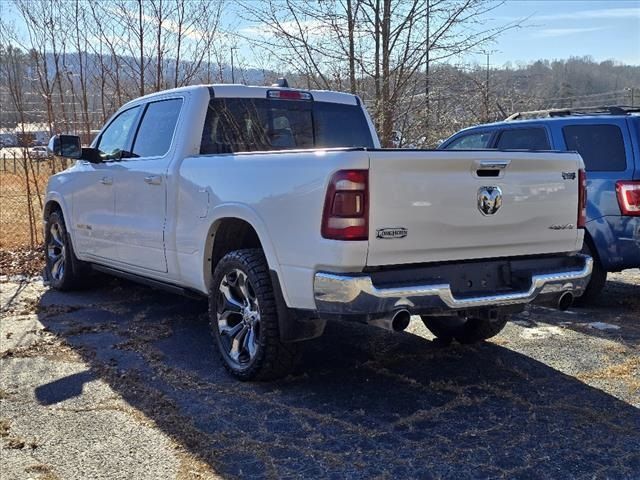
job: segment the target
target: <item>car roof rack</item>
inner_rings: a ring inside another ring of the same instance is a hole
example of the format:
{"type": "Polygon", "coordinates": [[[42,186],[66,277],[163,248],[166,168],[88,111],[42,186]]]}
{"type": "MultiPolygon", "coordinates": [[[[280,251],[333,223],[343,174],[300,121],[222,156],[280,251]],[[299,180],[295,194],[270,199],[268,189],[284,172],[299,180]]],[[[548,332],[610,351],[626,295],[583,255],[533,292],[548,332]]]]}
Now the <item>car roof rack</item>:
{"type": "Polygon", "coordinates": [[[504,121],[523,120],[528,119],[561,117],[585,115],[626,115],[640,112],[640,107],[636,107],[621,105],[614,105],[612,106],[599,106],[552,109],[529,111],[521,112],[517,112],[507,117],[504,121]]]}

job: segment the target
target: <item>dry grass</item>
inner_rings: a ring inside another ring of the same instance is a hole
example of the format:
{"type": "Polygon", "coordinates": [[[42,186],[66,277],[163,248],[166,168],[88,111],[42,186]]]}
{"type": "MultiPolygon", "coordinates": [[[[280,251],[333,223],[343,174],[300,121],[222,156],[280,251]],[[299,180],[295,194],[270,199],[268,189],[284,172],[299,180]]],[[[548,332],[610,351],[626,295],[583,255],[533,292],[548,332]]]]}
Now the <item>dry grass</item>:
{"type": "Polygon", "coordinates": [[[48,360],[65,362],[70,363],[74,363],[81,362],[82,360],[77,350],[60,341],[51,335],[45,338],[41,338],[30,344],[7,349],[0,353],[0,359],[19,358],[27,358],[42,357],[48,360]]]}
{"type": "Polygon", "coordinates": [[[24,160],[20,157],[8,158],[0,158],[0,248],[16,247],[27,245],[33,246],[42,241],[42,209],[48,178],[53,174],[66,168],[72,162],[64,160],[46,160],[42,161],[24,160]]]}
{"type": "Polygon", "coordinates": [[[42,274],[44,267],[44,247],[40,245],[33,248],[28,246],[4,248],[0,246],[0,275],[23,275],[31,277],[42,274]]]}
{"type": "Polygon", "coordinates": [[[180,465],[176,476],[177,480],[215,480],[223,478],[212,471],[211,467],[201,459],[192,454],[184,452],[179,452],[180,465]]]}
{"type": "Polygon", "coordinates": [[[42,225],[41,221],[42,203],[49,174],[41,174],[35,177],[29,176],[28,182],[26,174],[0,173],[0,248],[15,247],[40,243],[42,239],[42,225]]]}
{"type": "Polygon", "coordinates": [[[26,445],[26,444],[25,440],[19,437],[17,438],[13,437],[15,438],[9,438],[7,442],[6,443],[6,447],[10,449],[14,449],[18,450],[23,449],[26,445]]]}
{"type": "Polygon", "coordinates": [[[0,419],[0,438],[4,438],[8,436],[9,434],[10,428],[10,424],[9,420],[5,419],[0,419]]]}
{"type": "Polygon", "coordinates": [[[25,470],[26,473],[37,474],[38,476],[38,480],[58,480],[59,478],[52,470],[50,466],[43,464],[37,464],[27,467],[25,470]]]}
{"type": "Polygon", "coordinates": [[[619,380],[624,382],[629,388],[630,392],[634,393],[640,391],[640,357],[634,356],[618,364],[608,366],[599,370],[592,372],[579,374],[578,378],[584,381],[593,380],[619,380]]]}

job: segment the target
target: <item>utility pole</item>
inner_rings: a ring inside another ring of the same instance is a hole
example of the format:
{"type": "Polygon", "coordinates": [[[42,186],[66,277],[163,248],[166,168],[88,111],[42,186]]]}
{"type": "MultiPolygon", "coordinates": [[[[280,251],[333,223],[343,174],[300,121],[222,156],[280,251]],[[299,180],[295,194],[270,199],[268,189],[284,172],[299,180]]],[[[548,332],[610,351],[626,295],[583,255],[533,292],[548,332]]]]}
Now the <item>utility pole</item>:
{"type": "Polygon", "coordinates": [[[230,48],[231,54],[231,83],[234,84],[235,84],[234,62],[234,50],[237,50],[237,47],[232,47],[230,48]]]}
{"type": "Polygon", "coordinates": [[[431,111],[430,106],[430,46],[431,48],[430,39],[430,16],[431,12],[430,7],[430,0],[427,0],[426,5],[426,36],[425,67],[425,108],[424,131],[424,135],[425,141],[423,146],[428,145],[429,141],[430,115],[431,111]]]}
{"type": "Polygon", "coordinates": [[[490,120],[489,106],[490,78],[490,53],[486,51],[486,71],[485,94],[485,116],[486,114],[485,122],[490,120]]]}
{"type": "Polygon", "coordinates": [[[628,91],[629,91],[630,99],[630,105],[631,107],[635,107],[635,87],[628,87],[623,90],[628,91]]]}

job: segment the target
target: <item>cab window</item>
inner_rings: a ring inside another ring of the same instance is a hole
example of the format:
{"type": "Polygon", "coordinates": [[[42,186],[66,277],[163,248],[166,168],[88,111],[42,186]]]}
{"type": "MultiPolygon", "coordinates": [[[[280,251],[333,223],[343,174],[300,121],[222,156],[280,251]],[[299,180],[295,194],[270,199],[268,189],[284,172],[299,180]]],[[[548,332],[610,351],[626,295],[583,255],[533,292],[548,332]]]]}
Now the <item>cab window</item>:
{"type": "Polygon", "coordinates": [[[488,145],[492,135],[492,132],[481,132],[479,133],[473,133],[464,135],[457,138],[447,145],[445,148],[453,150],[476,149],[485,149],[489,148],[488,145]]]}
{"type": "Polygon", "coordinates": [[[544,128],[512,128],[503,131],[500,133],[496,147],[497,149],[508,150],[551,150],[546,132],[544,128]]]}
{"type": "Polygon", "coordinates": [[[172,99],[148,103],[135,138],[133,149],[133,156],[138,157],[156,157],[165,155],[169,150],[174,134],[182,103],[182,99],[172,99]]]}
{"type": "Polygon", "coordinates": [[[136,106],[121,113],[110,123],[101,135],[100,139],[97,145],[101,157],[105,160],[114,159],[118,159],[129,154],[127,151],[139,111],[140,107],[136,106]]]}

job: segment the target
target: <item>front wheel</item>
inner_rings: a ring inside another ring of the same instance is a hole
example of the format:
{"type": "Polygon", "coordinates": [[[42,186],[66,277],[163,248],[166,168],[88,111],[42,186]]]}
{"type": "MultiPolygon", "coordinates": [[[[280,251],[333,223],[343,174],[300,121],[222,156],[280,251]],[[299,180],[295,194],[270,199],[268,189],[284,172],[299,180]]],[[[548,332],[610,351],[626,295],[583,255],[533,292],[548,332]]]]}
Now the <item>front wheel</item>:
{"type": "Polygon", "coordinates": [[[45,276],[53,288],[62,291],[75,289],[86,279],[88,268],[86,265],[75,258],[74,250],[67,232],[63,216],[61,211],[57,210],[49,214],[46,222],[45,231],[45,276]]]}
{"type": "Polygon", "coordinates": [[[219,355],[225,367],[232,375],[241,380],[268,380],[286,376],[293,368],[297,355],[297,345],[281,342],[279,331],[276,302],[267,263],[262,251],[258,249],[245,249],[231,252],[223,257],[215,268],[209,295],[209,315],[213,335],[218,348],[219,355]]]}
{"type": "Polygon", "coordinates": [[[442,342],[447,343],[455,338],[460,344],[471,344],[480,342],[498,335],[506,325],[509,317],[503,313],[493,318],[475,317],[471,317],[463,318],[455,316],[423,316],[421,317],[425,325],[432,333],[436,338],[442,342]]]}

